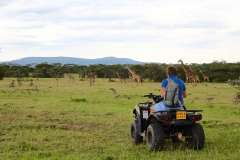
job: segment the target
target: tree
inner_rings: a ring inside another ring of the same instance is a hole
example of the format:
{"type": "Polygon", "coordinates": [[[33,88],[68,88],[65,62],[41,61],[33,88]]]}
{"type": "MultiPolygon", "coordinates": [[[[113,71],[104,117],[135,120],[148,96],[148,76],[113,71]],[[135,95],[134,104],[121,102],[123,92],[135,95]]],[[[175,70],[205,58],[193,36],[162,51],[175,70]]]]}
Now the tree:
{"type": "MultiPolygon", "coordinates": [[[[3,79],[3,77],[27,77],[31,75],[35,77],[44,78],[56,78],[63,77],[63,73],[74,73],[79,74],[80,78],[83,78],[90,73],[94,73],[97,77],[102,78],[117,78],[120,74],[122,78],[128,78],[128,72],[124,65],[104,65],[102,64],[86,66],[82,66],[71,64],[66,65],[58,64],[39,64],[35,66],[28,66],[12,65],[0,64],[0,79],[3,79]]],[[[191,64],[193,71],[202,79],[202,75],[200,74],[200,70],[210,78],[212,82],[225,82],[229,80],[239,79],[240,73],[240,63],[233,63],[219,62],[215,61],[215,62],[207,64],[206,63],[202,64],[191,64]]],[[[158,82],[162,81],[162,79],[166,78],[166,72],[167,64],[160,64],[148,63],[150,64],[138,65],[130,65],[131,69],[141,76],[143,79],[158,82]]],[[[175,65],[177,69],[178,75],[181,79],[185,79],[184,69],[179,65],[175,65]]]]}
{"type": "Polygon", "coordinates": [[[1,65],[0,68],[0,80],[3,80],[5,73],[5,71],[3,67],[1,65]]]}

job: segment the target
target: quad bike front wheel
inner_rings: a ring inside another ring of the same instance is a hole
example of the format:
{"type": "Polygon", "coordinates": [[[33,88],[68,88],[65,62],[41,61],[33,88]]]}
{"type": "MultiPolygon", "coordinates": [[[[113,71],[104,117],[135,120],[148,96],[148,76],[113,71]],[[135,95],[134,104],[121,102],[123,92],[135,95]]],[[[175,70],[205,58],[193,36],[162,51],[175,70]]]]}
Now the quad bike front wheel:
{"type": "Polygon", "coordinates": [[[187,143],[189,147],[194,149],[195,150],[199,150],[203,149],[205,141],[205,134],[202,126],[201,125],[196,123],[197,124],[195,124],[187,129],[187,133],[186,133],[188,138],[186,138],[187,143]]]}
{"type": "Polygon", "coordinates": [[[164,132],[162,126],[158,123],[153,123],[149,125],[146,132],[146,142],[150,151],[154,151],[161,150],[163,148],[164,144],[164,132]]]}
{"type": "Polygon", "coordinates": [[[134,121],[131,125],[131,133],[130,131],[131,135],[131,136],[133,143],[137,145],[138,144],[139,144],[143,142],[143,138],[140,134],[138,126],[136,121],[134,121]]]}

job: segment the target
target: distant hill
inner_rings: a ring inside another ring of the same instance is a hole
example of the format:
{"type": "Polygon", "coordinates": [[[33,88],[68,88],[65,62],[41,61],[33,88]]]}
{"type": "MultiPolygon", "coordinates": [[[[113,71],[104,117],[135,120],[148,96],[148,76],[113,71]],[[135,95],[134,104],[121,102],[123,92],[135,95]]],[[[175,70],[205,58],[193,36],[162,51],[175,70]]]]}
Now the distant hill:
{"type": "Polygon", "coordinates": [[[46,63],[51,64],[56,63],[67,64],[86,65],[103,64],[107,65],[118,64],[143,64],[143,62],[137,61],[127,58],[106,57],[102,58],[90,59],[81,58],[65,57],[64,57],[28,57],[20,59],[19,59],[7,62],[4,62],[10,64],[24,65],[35,64],[46,63]]]}

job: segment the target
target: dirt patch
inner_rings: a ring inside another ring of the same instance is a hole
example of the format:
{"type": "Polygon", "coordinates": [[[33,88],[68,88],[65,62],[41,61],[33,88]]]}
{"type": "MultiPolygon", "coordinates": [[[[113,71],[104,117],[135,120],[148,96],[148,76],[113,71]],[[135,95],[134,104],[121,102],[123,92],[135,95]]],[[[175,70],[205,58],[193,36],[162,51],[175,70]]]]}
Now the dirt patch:
{"type": "Polygon", "coordinates": [[[109,116],[113,116],[115,114],[111,112],[107,112],[109,113],[105,113],[104,115],[109,116]]]}
{"type": "Polygon", "coordinates": [[[127,95],[120,95],[115,88],[109,88],[110,92],[111,90],[114,97],[115,98],[120,98],[129,99],[127,100],[131,99],[131,97],[127,95]]]}
{"type": "Polygon", "coordinates": [[[207,103],[210,103],[214,100],[216,99],[213,97],[207,97],[206,100],[207,103]]]}

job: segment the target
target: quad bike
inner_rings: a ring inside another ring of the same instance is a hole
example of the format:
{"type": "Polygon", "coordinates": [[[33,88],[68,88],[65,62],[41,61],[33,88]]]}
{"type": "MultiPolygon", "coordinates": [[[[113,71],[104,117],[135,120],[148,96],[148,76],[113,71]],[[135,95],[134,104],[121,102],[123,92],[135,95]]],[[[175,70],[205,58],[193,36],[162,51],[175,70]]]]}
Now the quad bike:
{"type": "Polygon", "coordinates": [[[202,115],[199,113],[203,110],[188,110],[184,107],[181,109],[176,108],[172,108],[167,111],[160,111],[158,112],[152,111],[151,106],[156,103],[163,101],[163,99],[161,96],[150,94],[143,96],[149,98],[153,100],[152,102],[138,103],[140,104],[136,105],[133,111],[134,117],[134,121],[131,126],[131,136],[134,144],[138,144],[142,143],[145,138],[149,150],[154,151],[160,150],[163,148],[165,139],[170,138],[173,143],[185,142],[187,146],[193,149],[198,150],[203,149],[205,141],[205,136],[203,128],[198,122],[202,119],[202,115]]]}

